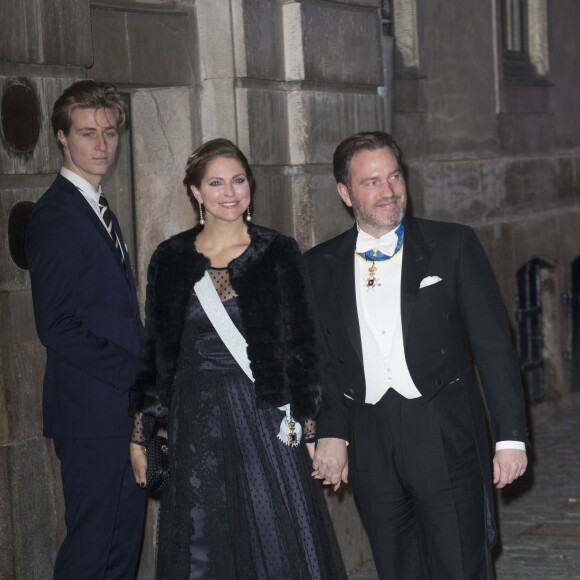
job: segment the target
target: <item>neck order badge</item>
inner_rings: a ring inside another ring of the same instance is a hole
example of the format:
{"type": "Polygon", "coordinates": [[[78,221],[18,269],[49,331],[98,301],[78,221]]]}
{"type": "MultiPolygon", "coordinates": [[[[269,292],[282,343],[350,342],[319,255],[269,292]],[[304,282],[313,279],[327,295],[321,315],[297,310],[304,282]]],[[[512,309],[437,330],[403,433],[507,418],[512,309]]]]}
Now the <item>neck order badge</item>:
{"type": "MultiPolygon", "coordinates": [[[[383,240],[377,240],[377,247],[361,252],[355,250],[355,254],[367,262],[372,262],[368,270],[369,276],[365,282],[364,287],[370,290],[374,290],[376,286],[380,286],[380,279],[376,276],[377,268],[374,262],[386,261],[392,258],[398,254],[402,247],[404,242],[404,225],[402,222],[393,233],[396,235],[396,244],[393,253],[389,255],[384,253],[379,249],[382,248],[389,252],[392,246],[392,242],[387,239],[383,240]]],[[[369,240],[364,241],[368,243],[369,240]]]]}

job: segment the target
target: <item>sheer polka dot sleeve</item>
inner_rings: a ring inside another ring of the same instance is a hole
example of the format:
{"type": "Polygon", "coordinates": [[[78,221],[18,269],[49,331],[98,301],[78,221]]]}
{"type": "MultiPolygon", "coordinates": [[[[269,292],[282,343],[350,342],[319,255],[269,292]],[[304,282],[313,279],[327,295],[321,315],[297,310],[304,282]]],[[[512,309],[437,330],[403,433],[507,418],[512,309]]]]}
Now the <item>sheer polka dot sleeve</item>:
{"type": "Polygon", "coordinates": [[[134,424],[131,438],[131,442],[145,447],[150,439],[156,424],[156,419],[152,417],[144,416],[143,413],[136,413],[134,417],[134,424]]]}
{"type": "Polygon", "coordinates": [[[316,421],[311,419],[305,419],[303,423],[303,437],[305,442],[313,442],[316,438],[316,421]]]}

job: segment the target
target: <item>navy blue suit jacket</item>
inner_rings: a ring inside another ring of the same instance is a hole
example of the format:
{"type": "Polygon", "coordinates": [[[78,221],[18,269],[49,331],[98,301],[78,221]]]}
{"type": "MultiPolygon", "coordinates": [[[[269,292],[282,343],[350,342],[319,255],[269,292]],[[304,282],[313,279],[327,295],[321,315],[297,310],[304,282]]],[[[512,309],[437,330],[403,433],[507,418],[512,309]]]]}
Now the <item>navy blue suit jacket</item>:
{"type": "MultiPolygon", "coordinates": [[[[93,209],[74,185],[59,174],[52,185],[37,203],[31,217],[26,236],[26,253],[30,271],[37,332],[47,352],[43,399],[44,434],[49,437],[110,437],[131,435],[132,421],[128,414],[128,388],[135,372],[142,335],[134,284],[128,263],[126,270],[109,235],[93,209]]],[[[119,225],[114,217],[114,222],[121,238],[119,225]]]]}

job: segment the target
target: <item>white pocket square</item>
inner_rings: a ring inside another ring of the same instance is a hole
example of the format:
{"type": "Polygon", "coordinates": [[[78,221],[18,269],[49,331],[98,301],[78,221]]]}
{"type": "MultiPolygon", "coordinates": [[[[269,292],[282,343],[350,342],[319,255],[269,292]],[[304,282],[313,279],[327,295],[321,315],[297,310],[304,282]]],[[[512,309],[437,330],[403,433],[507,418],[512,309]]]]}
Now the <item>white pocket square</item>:
{"type": "Polygon", "coordinates": [[[423,279],[420,283],[420,288],[423,288],[437,283],[443,280],[440,277],[436,276],[428,276],[423,279]]]}

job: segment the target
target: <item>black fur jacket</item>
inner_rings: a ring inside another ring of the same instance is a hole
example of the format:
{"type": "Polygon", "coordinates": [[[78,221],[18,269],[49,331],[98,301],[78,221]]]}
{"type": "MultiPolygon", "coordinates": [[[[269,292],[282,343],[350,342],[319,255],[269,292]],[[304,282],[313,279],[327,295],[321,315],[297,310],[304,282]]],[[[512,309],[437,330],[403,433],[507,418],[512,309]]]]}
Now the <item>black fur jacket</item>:
{"type": "MultiPolygon", "coordinates": [[[[228,265],[231,285],[236,292],[255,385],[256,400],[259,407],[280,406],[290,402],[296,420],[315,418],[320,405],[321,395],[315,339],[315,328],[307,278],[302,256],[294,239],[253,224],[248,224],[251,242],[246,251],[228,265]]],[[[179,354],[187,307],[195,284],[204,274],[210,264],[207,258],[196,251],[194,241],[203,226],[198,226],[170,238],[158,246],[150,261],[147,284],[145,338],[137,374],[131,386],[130,401],[130,415],[141,412],[160,421],[166,421],[179,354]]]]}

